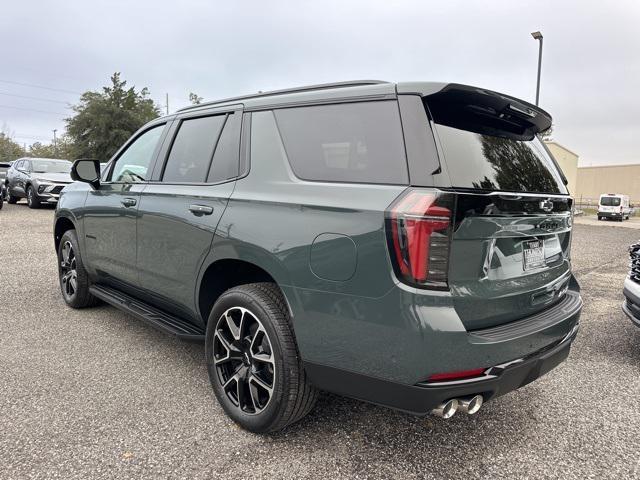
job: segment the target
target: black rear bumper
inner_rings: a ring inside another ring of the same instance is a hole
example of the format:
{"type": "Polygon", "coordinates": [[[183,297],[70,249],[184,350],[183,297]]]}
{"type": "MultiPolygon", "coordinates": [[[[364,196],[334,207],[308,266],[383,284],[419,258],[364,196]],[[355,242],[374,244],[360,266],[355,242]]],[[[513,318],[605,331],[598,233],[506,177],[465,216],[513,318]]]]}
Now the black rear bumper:
{"type": "Polygon", "coordinates": [[[571,345],[578,332],[579,311],[576,315],[576,324],[567,336],[559,342],[533,354],[523,359],[519,359],[490,369],[490,374],[479,379],[474,379],[436,384],[405,385],[317,364],[305,363],[305,369],[312,383],[324,390],[418,415],[425,415],[441,403],[449,399],[465,397],[481,394],[486,401],[517,389],[535,380],[554,368],[566,359],[569,354],[571,345]]]}

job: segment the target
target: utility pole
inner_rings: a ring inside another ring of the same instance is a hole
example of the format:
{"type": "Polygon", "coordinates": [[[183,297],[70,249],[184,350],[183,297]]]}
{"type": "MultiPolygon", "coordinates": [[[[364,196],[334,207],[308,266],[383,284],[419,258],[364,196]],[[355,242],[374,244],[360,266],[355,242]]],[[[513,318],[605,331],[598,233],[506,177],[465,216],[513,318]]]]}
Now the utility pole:
{"type": "Polygon", "coordinates": [[[538,106],[539,104],[540,81],[541,75],[541,64],[542,58],[543,40],[543,36],[540,31],[530,33],[535,40],[539,40],[539,49],[538,64],[537,77],[536,96],[535,105],[538,106]]]}
{"type": "Polygon", "coordinates": [[[53,138],[54,150],[54,154],[57,158],[58,155],[57,150],[57,140],[56,135],[57,129],[53,129],[53,138]]]}
{"type": "Polygon", "coordinates": [[[166,95],[166,114],[169,115],[169,97],[167,92],[166,95]]]}

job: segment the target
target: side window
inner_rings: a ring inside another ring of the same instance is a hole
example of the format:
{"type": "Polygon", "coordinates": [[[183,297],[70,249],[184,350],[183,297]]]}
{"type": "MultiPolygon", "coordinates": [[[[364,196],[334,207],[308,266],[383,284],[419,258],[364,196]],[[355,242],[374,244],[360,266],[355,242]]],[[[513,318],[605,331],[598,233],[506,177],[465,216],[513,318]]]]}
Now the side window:
{"type": "Polygon", "coordinates": [[[407,166],[397,101],[378,101],[279,109],[274,111],[287,154],[293,170],[298,177],[306,180],[388,184],[408,184],[407,166]]]}
{"type": "Polygon", "coordinates": [[[31,162],[27,160],[24,160],[22,165],[22,169],[26,172],[31,172],[31,162]]]}
{"type": "Polygon", "coordinates": [[[239,176],[239,161],[240,137],[242,118],[242,114],[238,112],[228,115],[228,116],[217,144],[212,165],[207,180],[210,184],[223,181],[239,176]]]}
{"type": "Polygon", "coordinates": [[[23,167],[24,161],[22,160],[18,161],[17,161],[15,165],[15,170],[21,171],[22,169],[23,171],[23,167]]]}
{"type": "Polygon", "coordinates": [[[162,178],[163,182],[178,182],[201,183],[206,181],[215,148],[227,115],[220,115],[183,120],[180,125],[167,160],[162,178]]]}
{"type": "Polygon", "coordinates": [[[146,181],[149,167],[165,125],[163,124],[152,128],[141,135],[117,158],[111,176],[111,181],[116,182],[136,183],[146,181]]]}

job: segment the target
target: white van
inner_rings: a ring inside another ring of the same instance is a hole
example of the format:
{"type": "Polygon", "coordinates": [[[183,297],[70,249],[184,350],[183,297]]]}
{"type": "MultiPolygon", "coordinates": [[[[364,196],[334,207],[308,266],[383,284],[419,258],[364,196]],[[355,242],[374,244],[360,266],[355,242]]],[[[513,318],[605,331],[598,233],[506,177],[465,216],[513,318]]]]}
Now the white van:
{"type": "Polygon", "coordinates": [[[597,215],[599,220],[606,218],[618,219],[619,221],[628,220],[631,213],[631,209],[629,203],[629,195],[611,193],[609,194],[604,194],[600,195],[597,215]]]}

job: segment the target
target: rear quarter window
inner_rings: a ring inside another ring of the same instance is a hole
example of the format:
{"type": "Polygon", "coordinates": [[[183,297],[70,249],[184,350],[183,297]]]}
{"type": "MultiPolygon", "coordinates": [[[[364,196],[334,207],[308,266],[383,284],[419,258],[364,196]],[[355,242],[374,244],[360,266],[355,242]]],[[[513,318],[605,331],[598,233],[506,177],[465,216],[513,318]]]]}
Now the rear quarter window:
{"type": "Polygon", "coordinates": [[[397,101],[378,101],[279,109],[274,111],[278,126],[293,172],[301,179],[316,181],[387,184],[408,184],[408,177],[406,160],[397,101]]]}

